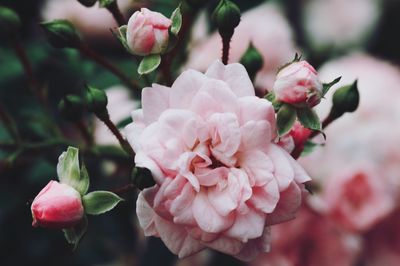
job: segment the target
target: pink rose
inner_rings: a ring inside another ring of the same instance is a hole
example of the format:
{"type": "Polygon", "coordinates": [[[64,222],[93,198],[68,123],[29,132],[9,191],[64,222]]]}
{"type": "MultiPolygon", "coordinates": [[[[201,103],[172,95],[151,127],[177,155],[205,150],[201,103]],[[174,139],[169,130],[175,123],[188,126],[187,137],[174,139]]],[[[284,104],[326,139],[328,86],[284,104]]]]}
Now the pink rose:
{"type": "Polygon", "coordinates": [[[304,61],[295,62],[285,67],[278,72],[273,88],[275,94],[277,99],[283,102],[291,104],[306,105],[312,107],[319,103],[322,96],[322,92],[323,84],[318,80],[317,72],[308,62],[303,60],[304,61]]]}
{"type": "Polygon", "coordinates": [[[254,258],[258,253],[269,250],[269,226],[293,218],[301,202],[301,188],[300,184],[310,180],[308,176],[294,159],[285,151],[272,141],[276,136],[275,114],[272,105],[267,100],[256,97],[253,86],[243,66],[239,64],[224,65],[219,60],[211,65],[205,74],[192,70],[185,71],[177,79],[171,88],[155,84],[151,87],[145,88],[142,93],[142,104],[143,108],[132,113],[133,123],[127,126],[126,134],[136,153],[135,162],[137,166],[150,169],[156,182],[154,187],[143,190],[139,195],[137,206],[137,216],[146,236],[156,236],[161,238],[169,249],[180,257],[186,257],[207,247],[247,260],[254,258]]]}
{"type": "Polygon", "coordinates": [[[369,167],[365,165],[356,169],[333,176],[326,185],[323,196],[326,202],[328,215],[336,222],[347,229],[355,231],[364,231],[369,229],[375,224],[390,213],[394,207],[394,201],[389,189],[380,179],[379,173],[376,172],[369,167]]]}
{"type": "Polygon", "coordinates": [[[40,192],[35,198],[31,206],[33,221],[32,225],[36,227],[37,226],[60,229],[72,227],[82,219],[84,213],[84,209],[81,200],[81,196],[78,191],[66,184],[61,184],[56,181],[51,180],[40,192]]]}
{"type": "Polygon", "coordinates": [[[127,25],[127,43],[131,51],[135,54],[143,56],[151,54],[158,54],[164,52],[168,45],[169,34],[168,30],[171,25],[172,21],[160,13],[151,11],[146,8],[142,8],[141,11],[136,11],[130,18],[127,25]]]}

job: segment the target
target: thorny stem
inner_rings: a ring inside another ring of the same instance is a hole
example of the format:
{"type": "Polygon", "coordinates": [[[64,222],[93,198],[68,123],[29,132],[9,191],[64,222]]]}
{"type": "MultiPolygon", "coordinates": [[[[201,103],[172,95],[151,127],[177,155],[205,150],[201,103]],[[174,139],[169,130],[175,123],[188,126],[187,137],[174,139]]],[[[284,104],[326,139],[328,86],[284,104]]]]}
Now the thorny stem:
{"type": "Polygon", "coordinates": [[[88,46],[85,44],[81,43],[77,48],[79,51],[96,62],[101,65],[107,69],[116,76],[134,91],[140,90],[140,87],[134,81],[130,79],[123,73],[117,68],[103,57],[97,53],[88,46]]]}
{"type": "Polygon", "coordinates": [[[135,157],[135,154],[132,148],[128,142],[121,134],[117,127],[115,125],[110,119],[109,115],[108,114],[104,116],[101,116],[97,115],[97,116],[110,130],[118,140],[122,148],[133,158],[135,157]]]}
{"type": "Polygon", "coordinates": [[[117,1],[115,0],[106,7],[106,8],[113,16],[119,26],[121,26],[126,25],[126,21],[122,13],[119,8],[117,1]]]}
{"type": "Polygon", "coordinates": [[[3,121],[4,126],[5,126],[9,133],[16,142],[18,143],[21,141],[17,130],[15,126],[15,123],[12,118],[8,113],[1,103],[0,104],[0,120],[3,121]]]}
{"type": "Polygon", "coordinates": [[[112,190],[111,191],[116,194],[120,195],[125,194],[130,192],[135,191],[136,187],[135,188],[134,184],[130,183],[128,184],[123,186],[112,190]]]}

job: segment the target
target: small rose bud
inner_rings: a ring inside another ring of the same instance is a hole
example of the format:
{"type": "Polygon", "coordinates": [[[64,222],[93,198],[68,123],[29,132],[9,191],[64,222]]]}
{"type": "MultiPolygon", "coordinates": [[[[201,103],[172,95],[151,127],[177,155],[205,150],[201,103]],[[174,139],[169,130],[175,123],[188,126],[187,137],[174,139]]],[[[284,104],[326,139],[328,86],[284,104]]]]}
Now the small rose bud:
{"type": "Polygon", "coordinates": [[[331,114],[336,117],[338,117],[342,115],[347,112],[353,112],[357,109],[359,102],[359,93],[357,85],[357,79],[353,84],[346,86],[342,87],[335,91],[335,92],[332,99],[333,105],[331,110],[331,114]]]}
{"type": "Polygon", "coordinates": [[[277,100],[283,102],[301,107],[312,107],[318,104],[321,101],[323,85],[318,78],[316,70],[307,62],[303,60],[304,61],[294,62],[285,67],[278,72],[273,88],[277,100]]]}
{"type": "Polygon", "coordinates": [[[250,78],[254,81],[254,79],[258,71],[260,71],[263,66],[263,60],[262,56],[252,43],[251,43],[244,55],[242,57],[240,61],[240,62],[246,69],[248,73],[250,78]]]}
{"type": "Polygon", "coordinates": [[[160,13],[151,11],[146,8],[142,8],[141,10],[134,13],[129,20],[127,26],[126,40],[129,48],[132,53],[137,55],[144,56],[151,54],[159,54],[165,52],[168,46],[169,34],[169,28],[172,23],[172,21],[160,13]]]}
{"type": "Polygon", "coordinates": [[[78,2],[87,7],[90,7],[94,5],[97,1],[98,0],[77,0],[78,2]]]}
{"type": "Polygon", "coordinates": [[[44,30],[48,40],[53,47],[57,48],[75,48],[80,45],[81,40],[79,35],[72,23],[66,20],[52,20],[54,21],[44,22],[40,24],[44,30]]]}
{"type": "Polygon", "coordinates": [[[73,95],[66,95],[60,102],[58,106],[58,108],[61,114],[66,120],[73,121],[77,121],[81,119],[83,115],[84,111],[84,105],[82,100],[79,96],[73,95]]]}
{"type": "Polygon", "coordinates": [[[84,214],[84,210],[79,192],[70,186],[65,184],[61,184],[56,181],[52,180],[40,192],[35,198],[31,206],[31,210],[33,219],[32,225],[35,227],[40,226],[49,228],[62,229],[71,227],[80,222],[84,214]]]}
{"type": "Polygon", "coordinates": [[[239,8],[236,4],[229,0],[221,0],[217,7],[215,9],[212,16],[215,23],[222,38],[230,38],[233,36],[234,30],[239,24],[241,19],[241,13],[239,8]]]}
{"type": "Polygon", "coordinates": [[[85,101],[87,108],[89,111],[94,113],[97,115],[108,115],[107,107],[108,101],[106,93],[102,90],[93,87],[87,86],[87,88],[85,96],[85,101]]]}
{"type": "Polygon", "coordinates": [[[1,40],[5,39],[6,40],[8,39],[16,36],[20,27],[21,22],[19,16],[11,9],[4,7],[0,7],[0,38],[1,40]]]}

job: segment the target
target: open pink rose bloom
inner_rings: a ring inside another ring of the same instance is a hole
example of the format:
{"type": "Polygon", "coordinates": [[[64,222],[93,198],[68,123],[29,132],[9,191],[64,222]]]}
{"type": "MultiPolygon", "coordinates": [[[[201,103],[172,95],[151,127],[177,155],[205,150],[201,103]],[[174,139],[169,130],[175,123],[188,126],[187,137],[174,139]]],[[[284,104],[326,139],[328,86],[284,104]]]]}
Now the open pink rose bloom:
{"type": "Polygon", "coordinates": [[[126,136],[136,152],[135,162],[136,166],[150,169],[156,182],[155,186],[144,190],[140,193],[137,204],[137,212],[140,224],[146,236],[156,236],[161,238],[169,249],[180,257],[186,257],[207,247],[232,255],[240,259],[252,260],[258,253],[268,251],[270,242],[269,226],[278,223],[292,219],[300,205],[302,194],[302,183],[311,180],[295,160],[283,149],[274,143],[275,135],[275,113],[270,102],[255,96],[253,86],[243,66],[239,64],[224,65],[217,60],[209,68],[205,74],[192,70],[184,71],[170,88],[155,84],[144,89],[142,95],[142,108],[132,113],[133,123],[126,127],[126,136]]]}

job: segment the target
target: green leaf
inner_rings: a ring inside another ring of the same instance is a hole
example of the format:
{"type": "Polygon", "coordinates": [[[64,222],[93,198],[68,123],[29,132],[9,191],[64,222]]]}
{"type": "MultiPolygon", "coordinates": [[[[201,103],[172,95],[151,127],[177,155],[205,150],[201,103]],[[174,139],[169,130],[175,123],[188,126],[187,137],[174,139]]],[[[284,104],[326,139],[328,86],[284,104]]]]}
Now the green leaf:
{"type": "Polygon", "coordinates": [[[79,224],[78,224],[71,228],[65,229],[63,229],[64,235],[68,243],[72,245],[74,250],[76,249],[80,241],[87,230],[88,222],[87,218],[88,217],[84,216],[79,224]]]}
{"type": "Polygon", "coordinates": [[[305,144],[303,150],[301,154],[301,156],[305,156],[308,155],[314,151],[316,147],[320,146],[324,146],[324,144],[320,144],[316,143],[313,142],[308,140],[305,144]]]}
{"type": "Polygon", "coordinates": [[[322,96],[323,96],[328,92],[330,88],[341,80],[341,77],[339,77],[337,78],[332,81],[328,83],[323,83],[323,87],[322,96]]]}
{"type": "Polygon", "coordinates": [[[60,157],[59,156],[59,161],[57,165],[57,172],[60,182],[69,185],[78,191],[83,196],[87,191],[89,183],[89,178],[87,174],[86,168],[83,169],[84,173],[82,174],[79,167],[79,150],[74,147],[68,147],[67,151],[62,153],[60,157]]]}
{"type": "Polygon", "coordinates": [[[175,35],[175,36],[178,35],[179,32],[181,28],[182,24],[182,16],[180,8],[181,6],[179,5],[173,12],[170,18],[172,22],[171,29],[170,28],[171,33],[175,35]]]}
{"type": "Polygon", "coordinates": [[[292,107],[290,105],[284,104],[279,110],[277,114],[277,123],[279,137],[289,132],[291,129],[296,119],[296,110],[292,107]]]}
{"type": "Polygon", "coordinates": [[[143,58],[143,59],[140,63],[138,69],[138,73],[141,75],[148,74],[155,70],[160,65],[161,61],[161,56],[158,54],[154,54],[156,55],[149,55],[143,58]]]}
{"type": "Polygon", "coordinates": [[[112,210],[120,201],[124,200],[117,195],[111,192],[107,191],[94,191],[82,197],[85,213],[93,215],[98,215],[106,212],[112,210]]]}
{"type": "Polygon", "coordinates": [[[300,122],[304,127],[314,130],[321,131],[321,125],[320,120],[315,111],[310,108],[306,107],[307,108],[301,108],[297,109],[297,116],[300,122]]]}

